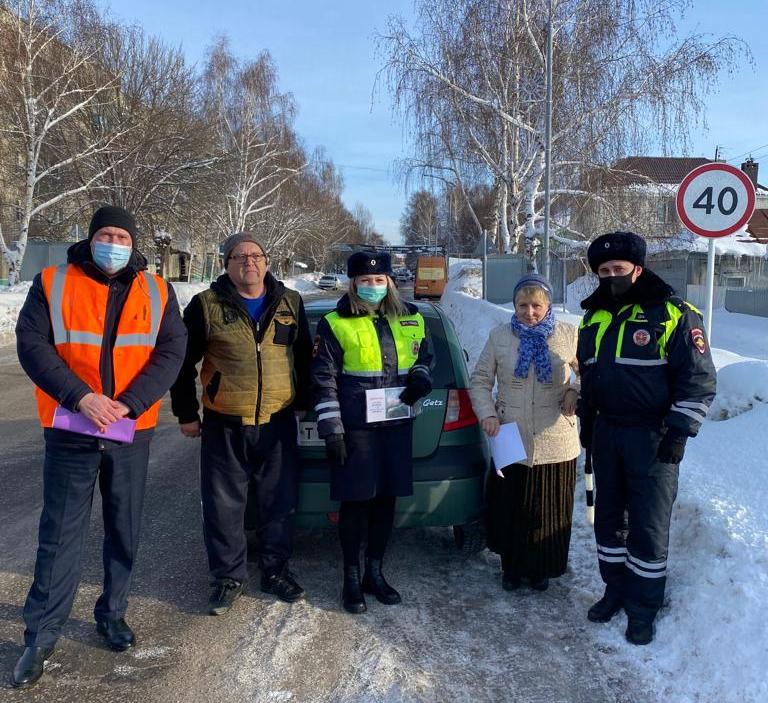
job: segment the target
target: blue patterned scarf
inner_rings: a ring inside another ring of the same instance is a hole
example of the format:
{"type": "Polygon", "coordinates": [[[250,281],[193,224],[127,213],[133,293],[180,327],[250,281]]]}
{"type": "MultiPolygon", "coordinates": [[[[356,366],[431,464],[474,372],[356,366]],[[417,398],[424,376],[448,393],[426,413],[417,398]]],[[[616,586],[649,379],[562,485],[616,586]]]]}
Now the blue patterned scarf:
{"type": "Polygon", "coordinates": [[[539,323],[530,327],[521,322],[513,314],[511,323],[513,332],[520,340],[518,361],[514,373],[516,377],[527,378],[531,362],[534,363],[536,378],[540,383],[548,383],[552,381],[552,365],[547,340],[552,334],[554,330],[555,320],[551,306],[546,315],[539,323]]]}

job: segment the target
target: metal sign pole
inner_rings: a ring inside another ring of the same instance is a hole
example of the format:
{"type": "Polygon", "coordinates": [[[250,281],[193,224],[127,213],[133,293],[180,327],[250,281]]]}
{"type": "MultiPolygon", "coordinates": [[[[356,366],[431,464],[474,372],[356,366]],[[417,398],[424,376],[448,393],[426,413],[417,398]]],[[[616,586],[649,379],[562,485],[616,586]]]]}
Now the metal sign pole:
{"type": "Polygon", "coordinates": [[[715,254],[715,240],[710,238],[708,244],[707,273],[706,296],[705,323],[705,327],[709,340],[710,348],[712,344],[713,334],[712,326],[714,294],[714,276],[715,254]]]}

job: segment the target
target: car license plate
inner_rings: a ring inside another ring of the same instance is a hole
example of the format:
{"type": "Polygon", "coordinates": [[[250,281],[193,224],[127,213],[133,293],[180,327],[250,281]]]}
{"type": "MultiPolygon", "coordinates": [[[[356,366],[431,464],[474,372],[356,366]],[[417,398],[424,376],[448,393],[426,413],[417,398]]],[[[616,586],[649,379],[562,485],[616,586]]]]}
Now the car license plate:
{"type": "Polygon", "coordinates": [[[303,421],[299,423],[298,434],[298,446],[324,446],[325,442],[318,436],[317,422],[305,422],[303,421]]]}

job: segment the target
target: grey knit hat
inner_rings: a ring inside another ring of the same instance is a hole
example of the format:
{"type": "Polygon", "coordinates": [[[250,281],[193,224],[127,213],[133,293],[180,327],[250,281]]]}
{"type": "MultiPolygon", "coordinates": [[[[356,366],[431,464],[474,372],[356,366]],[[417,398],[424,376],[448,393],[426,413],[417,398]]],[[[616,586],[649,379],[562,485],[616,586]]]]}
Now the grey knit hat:
{"type": "Polygon", "coordinates": [[[260,240],[251,232],[244,231],[233,234],[226,239],[222,244],[222,251],[224,262],[224,267],[226,268],[230,256],[233,249],[239,244],[245,242],[249,242],[254,243],[259,246],[263,253],[268,256],[266,248],[260,240]]]}

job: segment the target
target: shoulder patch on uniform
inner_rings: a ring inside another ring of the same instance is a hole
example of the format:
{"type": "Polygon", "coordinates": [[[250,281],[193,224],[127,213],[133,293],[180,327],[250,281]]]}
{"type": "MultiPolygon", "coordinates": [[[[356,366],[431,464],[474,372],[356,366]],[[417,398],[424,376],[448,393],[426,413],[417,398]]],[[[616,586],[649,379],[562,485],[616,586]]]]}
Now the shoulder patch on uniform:
{"type": "Polygon", "coordinates": [[[400,325],[403,326],[419,326],[419,324],[417,320],[400,320],[400,325]]]}
{"type": "Polygon", "coordinates": [[[698,327],[691,329],[691,337],[692,343],[694,347],[699,353],[703,355],[707,351],[707,347],[705,337],[702,329],[698,327]]]}
{"type": "Polygon", "coordinates": [[[314,358],[318,355],[321,339],[320,335],[316,335],[314,338],[312,350],[312,358],[314,358]]]}

